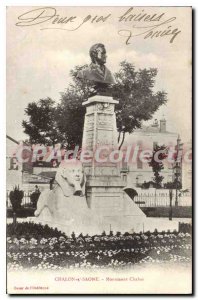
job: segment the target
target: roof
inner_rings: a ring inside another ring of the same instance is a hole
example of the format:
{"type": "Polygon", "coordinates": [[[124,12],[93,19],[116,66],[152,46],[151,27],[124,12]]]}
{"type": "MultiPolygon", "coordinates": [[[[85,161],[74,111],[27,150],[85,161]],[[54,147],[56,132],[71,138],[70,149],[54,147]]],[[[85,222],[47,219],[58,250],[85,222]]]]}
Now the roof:
{"type": "Polygon", "coordinates": [[[55,178],[56,174],[57,171],[44,171],[46,172],[42,172],[37,175],[40,176],[47,178],[51,178],[49,179],[55,178]]]}

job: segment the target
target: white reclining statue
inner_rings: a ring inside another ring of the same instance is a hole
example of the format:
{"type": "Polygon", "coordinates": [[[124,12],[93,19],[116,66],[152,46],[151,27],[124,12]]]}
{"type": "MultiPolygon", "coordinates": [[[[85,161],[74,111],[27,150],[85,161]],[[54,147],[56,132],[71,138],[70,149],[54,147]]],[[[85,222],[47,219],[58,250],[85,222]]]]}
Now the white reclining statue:
{"type": "Polygon", "coordinates": [[[40,196],[37,204],[37,208],[35,212],[36,220],[58,228],[63,230],[67,233],[72,233],[72,231],[79,233],[86,233],[92,228],[95,223],[96,226],[96,220],[93,220],[92,216],[91,211],[88,207],[86,200],[85,193],[85,181],[86,181],[81,162],[77,160],[68,160],[62,161],[58,169],[55,179],[55,184],[52,190],[47,191],[43,191],[40,196]]]}

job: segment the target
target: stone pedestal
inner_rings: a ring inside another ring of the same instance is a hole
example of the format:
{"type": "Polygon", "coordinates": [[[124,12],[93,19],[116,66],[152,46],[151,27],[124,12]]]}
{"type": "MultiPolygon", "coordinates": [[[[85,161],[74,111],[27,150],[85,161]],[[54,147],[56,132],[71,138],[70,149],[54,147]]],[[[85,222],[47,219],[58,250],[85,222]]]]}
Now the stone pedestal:
{"type": "Polygon", "coordinates": [[[145,219],[145,215],[127,194],[123,190],[126,184],[126,182],[121,178],[120,169],[120,163],[117,139],[117,133],[115,111],[115,105],[119,103],[111,97],[97,95],[82,104],[86,106],[86,112],[84,126],[82,149],[84,151],[88,150],[93,152],[93,158],[88,162],[83,163],[84,170],[87,178],[87,202],[89,207],[93,213],[93,215],[100,216],[102,230],[132,231],[136,229],[138,224],[142,224],[143,222],[142,218],[145,219]]]}
{"type": "Polygon", "coordinates": [[[83,163],[84,170],[87,178],[87,201],[90,208],[100,210],[101,208],[115,206],[117,202],[122,196],[123,192],[122,190],[126,183],[121,179],[120,170],[120,162],[117,162],[116,153],[118,152],[116,122],[114,108],[118,101],[114,101],[112,97],[104,96],[98,96],[98,95],[91,98],[82,104],[86,106],[86,113],[85,117],[82,148],[84,151],[88,150],[93,152],[93,157],[91,161],[83,163]],[[115,156],[110,157],[113,152],[115,156]]]}
{"type": "Polygon", "coordinates": [[[108,161],[103,162],[107,156],[112,151],[117,149],[117,138],[116,121],[114,109],[116,103],[118,105],[118,101],[114,101],[112,97],[104,96],[97,96],[92,97],[87,101],[82,104],[86,107],[86,113],[84,123],[84,127],[82,147],[83,150],[89,150],[95,152],[95,158],[89,163],[84,163],[84,167],[87,177],[95,178],[96,177],[103,178],[107,179],[107,177],[115,177],[120,176],[119,164],[108,161]],[[97,152],[99,156],[100,154],[99,161],[97,159],[97,152]]]}

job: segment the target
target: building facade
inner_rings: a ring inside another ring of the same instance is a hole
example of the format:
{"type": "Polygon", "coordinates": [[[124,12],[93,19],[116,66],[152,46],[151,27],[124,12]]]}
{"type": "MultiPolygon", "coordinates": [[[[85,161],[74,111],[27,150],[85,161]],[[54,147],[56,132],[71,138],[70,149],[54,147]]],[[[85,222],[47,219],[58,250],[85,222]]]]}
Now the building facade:
{"type": "MultiPolygon", "coordinates": [[[[167,131],[167,126],[166,121],[164,118],[159,121],[156,118],[150,126],[144,126],[140,129],[136,129],[132,134],[127,134],[125,140],[123,147],[123,149],[128,149],[130,146],[132,149],[132,153],[138,154],[135,158],[131,159],[127,164],[128,173],[127,178],[127,185],[139,187],[146,182],[153,181],[154,177],[153,170],[149,165],[146,159],[141,160],[141,153],[146,150],[153,151],[156,145],[160,146],[164,145],[170,149],[176,149],[178,143],[181,144],[181,141],[177,133],[167,131]]],[[[162,185],[168,182],[172,182],[174,179],[174,163],[170,163],[169,164],[167,160],[163,162],[165,168],[161,171],[161,175],[165,178],[163,178],[162,185]]],[[[180,164],[180,172],[182,172],[182,164],[180,164]]]]}

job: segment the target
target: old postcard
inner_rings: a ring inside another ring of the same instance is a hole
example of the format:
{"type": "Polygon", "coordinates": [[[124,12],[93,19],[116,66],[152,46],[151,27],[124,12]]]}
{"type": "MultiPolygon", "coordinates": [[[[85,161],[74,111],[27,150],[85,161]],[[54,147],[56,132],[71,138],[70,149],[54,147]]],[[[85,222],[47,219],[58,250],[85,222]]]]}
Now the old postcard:
{"type": "Polygon", "coordinates": [[[6,158],[7,168],[6,206],[7,212],[7,294],[192,294],[192,77],[192,7],[102,7],[8,6],[7,11],[7,150],[6,158]]]}

